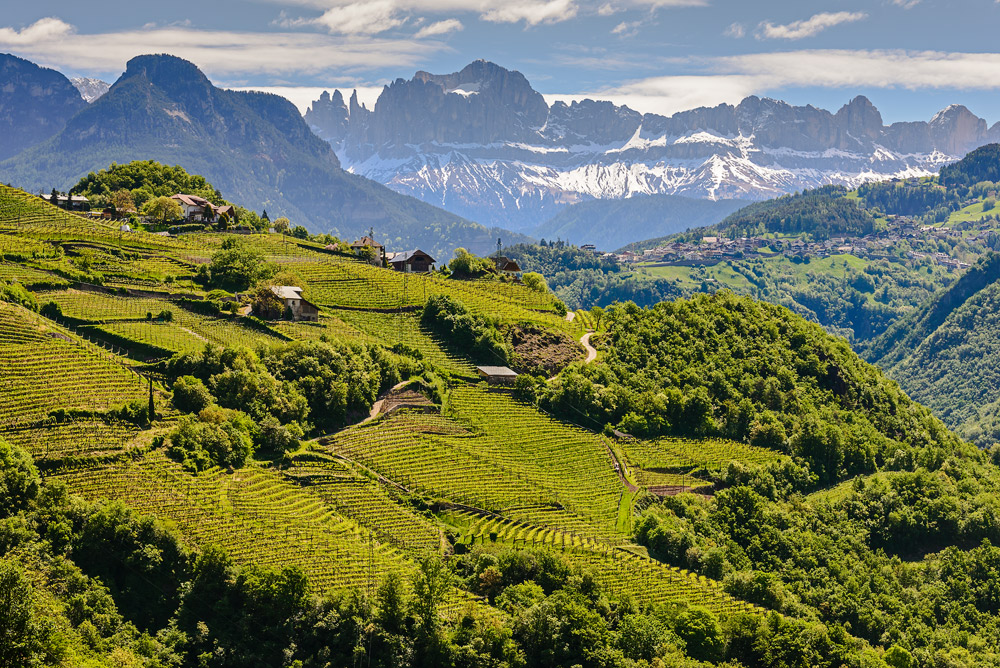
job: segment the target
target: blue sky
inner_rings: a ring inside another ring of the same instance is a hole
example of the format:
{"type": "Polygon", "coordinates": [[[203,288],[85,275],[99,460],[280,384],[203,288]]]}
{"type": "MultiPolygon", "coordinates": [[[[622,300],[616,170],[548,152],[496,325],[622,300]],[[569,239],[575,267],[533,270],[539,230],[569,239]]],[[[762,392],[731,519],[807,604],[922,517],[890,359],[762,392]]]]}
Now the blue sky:
{"type": "Polygon", "coordinates": [[[551,99],[601,98],[627,104],[637,110],[664,113],[723,102],[735,103],[750,93],[835,110],[858,93],[870,97],[887,121],[924,120],[950,103],[964,104],[991,124],[1000,120],[1000,0],[808,0],[797,2],[753,2],[702,0],[216,0],[126,3],[93,0],[86,2],[6,3],[0,23],[0,49],[77,76],[92,76],[113,82],[132,55],[165,51],[193,60],[217,85],[279,90],[302,107],[323,88],[361,89],[362,100],[373,100],[382,84],[422,69],[438,73],[455,71],[474,59],[484,58],[524,73],[537,90],[551,99]]]}

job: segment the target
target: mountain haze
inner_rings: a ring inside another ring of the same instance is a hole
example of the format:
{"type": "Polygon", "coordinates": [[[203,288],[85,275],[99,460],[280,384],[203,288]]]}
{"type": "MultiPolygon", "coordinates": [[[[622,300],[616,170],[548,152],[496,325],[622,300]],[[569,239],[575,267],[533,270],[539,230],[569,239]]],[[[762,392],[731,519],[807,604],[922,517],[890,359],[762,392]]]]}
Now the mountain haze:
{"type": "Polygon", "coordinates": [[[594,199],[624,199],[639,195],[669,194],[708,199],[762,199],[830,183],[852,186],[872,179],[930,174],[974,148],[1000,136],[1000,124],[990,127],[963,106],[951,105],[927,121],[886,124],[870,101],[859,95],[835,113],[809,106],[797,107],[775,100],[750,96],[736,106],[725,104],[665,116],[638,112],[603,100],[548,104],[521,74],[480,59],[456,73],[444,75],[417,72],[411,80],[398,79],[385,88],[371,111],[338,91],[317,100],[304,116],[316,132],[333,145],[346,168],[443,208],[483,222],[523,230],[533,229],[569,205],[594,199]]]}

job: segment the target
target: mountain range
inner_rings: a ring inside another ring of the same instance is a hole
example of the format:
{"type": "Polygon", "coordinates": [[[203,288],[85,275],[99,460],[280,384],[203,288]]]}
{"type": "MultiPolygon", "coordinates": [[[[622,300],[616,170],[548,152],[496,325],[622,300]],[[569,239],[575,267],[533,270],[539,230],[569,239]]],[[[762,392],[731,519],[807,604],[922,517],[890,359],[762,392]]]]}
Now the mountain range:
{"type": "MultiPolygon", "coordinates": [[[[74,96],[75,114],[54,117],[48,127],[63,119],[63,125],[35,145],[0,163],[2,178],[30,190],[66,189],[84,175],[110,164],[149,159],[183,166],[188,172],[203,175],[231,200],[259,211],[265,207],[272,216],[284,215],[312,230],[353,237],[375,226],[378,239],[393,248],[419,247],[446,258],[457,245],[484,252],[493,247],[498,233],[514,243],[524,237],[486,228],[342,169],[331,147],[312,132],[291,102],[274,94],[225,90],[215,87],[193,63],[169,55],[148,55],[132,58],[121,77],[106,92],[89,104],[65,77],[48,69],[43,75],[60,80],[52,89],[74,96]]],[[[18,151],[9,137],[0,139],[0,151],[7,157],[18,151]]],[[[4,97],[14,109],[30,96],[4,97]]]]}
{"type": "MultiPolygon", "coordinates": [[[[606,101],[546,102],[522,74],[479,59],[452,75],[417,72],[411,80],[398,79],[384,88],[372,110],[360,104],[355,93],[346,101],[339,89],[316,100],[304,116],[316,133],[332,144],[346,169],[479,222],[530,232],[567,207],[584,201],[628,199],[638,195],[679,195],[710,200],[731,199],[758,200],[826,184],[856,185],[869,180],[930,174],[974,148],[1000,138],[1000,123],[990,126],[961,105],[951,105],[928,121],[885,123],[869,99],[859,95],[835,113],[811,106],[793,106],[777,100],[748,97],[739,104],[699,108],[670,115],[645,114],[606,101]]],[[[637,231],[629,241],[656,236],[637,231]]]]}

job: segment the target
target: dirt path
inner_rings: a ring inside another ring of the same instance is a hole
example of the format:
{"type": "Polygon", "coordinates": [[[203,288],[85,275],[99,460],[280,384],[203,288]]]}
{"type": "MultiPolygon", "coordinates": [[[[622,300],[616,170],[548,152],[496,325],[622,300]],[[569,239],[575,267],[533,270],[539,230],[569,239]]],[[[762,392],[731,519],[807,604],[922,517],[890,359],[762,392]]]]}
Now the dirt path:
{"type": "Polygon", "coordinates": [[[391,388],[377,399],[374,403],[370,412],[369,417],[365,418],[360,424],[364,424],[376,418],[380,413],[387,395],[401,388],[411,381],[407,380],[399,383],[391,388]]]}
{"type": "Polygon", "coordinates": [[[597,356],[597,351],[590,343],[590,338],[593,332],[589,331],[581,337],[580,342],[585,348],[587,352],[585,363],[589,363],[595,360],[597,356]]]}
{"type": "Polygon", "coordinates": [[[179,327],[179,329],[188,333],[200,340],[207,343],[208,339],[201,335],[185,327],[179,327]]]}

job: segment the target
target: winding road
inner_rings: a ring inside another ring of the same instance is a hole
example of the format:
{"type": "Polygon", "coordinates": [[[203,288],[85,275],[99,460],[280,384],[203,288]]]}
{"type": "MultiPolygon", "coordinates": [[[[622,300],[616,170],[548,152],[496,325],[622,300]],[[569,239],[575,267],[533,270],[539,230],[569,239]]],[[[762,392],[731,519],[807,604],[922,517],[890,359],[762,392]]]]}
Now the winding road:
{"type": "Polygon", "coordinates": [[[581,337],[580,342],[585,348],[587,353],[585,363],[589,363],[595,360],[597,356],[597,351],[590,343],[590,338],[593,331],[588,331],[581,337]]]}

